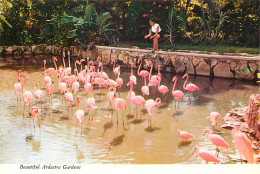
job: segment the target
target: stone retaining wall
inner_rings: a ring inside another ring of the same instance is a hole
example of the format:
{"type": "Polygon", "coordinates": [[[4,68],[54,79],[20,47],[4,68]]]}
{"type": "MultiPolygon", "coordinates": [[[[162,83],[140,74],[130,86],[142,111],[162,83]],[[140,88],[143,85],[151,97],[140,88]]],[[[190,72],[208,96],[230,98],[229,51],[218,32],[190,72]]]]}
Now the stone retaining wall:
{"type": "Polygon", "coordinates": [[[135,68],[139,67],[137,63],[138,58],[143,58],[143,68],[148,68],[148,61],[153,61],[155,70],[160,65],[162,65],[162,70],[175,73],[182,74],[186,73],[205,76],[251,80],[256,80],[257,74],[260,70],[260,56],[250,55],[241,56],[221,55],[212,53],[210,54],[204,54],[195,52],[191,53],[159,51],[151,54],[151,50],[133,49],[128,48],[110,47],[98,46],[92,51],[74,46],[61,48],[53,45],[49,45],[41,44],[43,45],[29,46],[0,47],[1,56],[10,55],[14,56],[41,55],[45,54],[50,55],[61,56],[61,52],[66,51],[70,51],[72,56],[83,58],[90,57],[91,60],[95,60],[97,56],[101,56],[103,64],[109,64],[113,58],[122,67],[129,67],[132,62],[135,68]]]}

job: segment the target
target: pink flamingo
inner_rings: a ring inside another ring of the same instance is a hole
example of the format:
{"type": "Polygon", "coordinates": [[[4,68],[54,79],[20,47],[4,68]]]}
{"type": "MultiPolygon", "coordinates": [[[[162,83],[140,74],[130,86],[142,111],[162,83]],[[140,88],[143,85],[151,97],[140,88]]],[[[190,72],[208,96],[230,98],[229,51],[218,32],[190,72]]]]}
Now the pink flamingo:
{"type": "Polygon", "coordinates": [[[197,155],[206,162],[207,165],[209,162],[220,163],[221,161],[221,160],[217,158],[217,157],[213,155],[208,152],[204,151],[201,151],[199,147],[197,146],[196,146],[194,151],[193,151],[192,155],[196,152],[197,155]]]}
{"type": "Polygon", "coordinates": [[[99,77],[103,78],[104,79],[108,79],[108,75],[104,72],[103,71],[103,64],[101,63],[99,63],[99,67],[101,67],[101,71],[99,75],[99,77]]]}
{"type": "Polygon", "coordinates": [[[80,64],[79,63],[78,59],[76,62],[75,60],[75,64],[74,75],[70,75],[68,81],[69,85],[71,85],[78,79],[77,74],[78,72],[76,64],[80,64]]]}
{"type": "Polygon", "coordinates": [[[144,82],[144,86],[141,87],[141,89],[143,96],[146,95],[148,96],[149,94],[149,88],[146,84],[146,78],[145,76],[144,82]]]}
{"type": "Polygon", "coordinates": [[[51,77],[51,82],[47,84],[46,85],[46,90],[49,97],[49,100],[52,104],[52,95],[54,88],[53,84],[54,80],[53,82],[53,77],[51,77]]]}
{"type": "Polygon", "coordinates": [[[42,90],[39,89],[39,85],[40,84],[36,83],[37,90],[35,91],[35,95],[36,99],[41,99],[41,98],[43,94],[42,90]]]}
{"type": "Polygon", "coordinates": [[[198,86],[194,85],[196,84],[191,84],[191,83],[187,85],[186,84],[188,80],[188,74],[185,74],[183,77],[183,79],[186,78],[185,83],[184,81],[183,88],[188,91],[189,91],[189,100],[190,98],[190,94],[195,91],[199,90],[198,86]]]}
{"type": "Polygon", "coordinates": [[[112,88],[109,87],[109,91],[107,95],[107,97],[110,103],[111,104],[114,100],[116,94],[115,90],[116,90],[114,87],[112,93],[110,90],[112,88]]]}
{"type": "Polygon", "coordinates": [[[148,127],[151,126],[151,122],[152,112],[155,106],[156,107],[161,105],[161,100],[160,98],[156,98],[155,102],[153,99],[150,99],[145,102],[145,108],[148,114],[148,127]]]}
{"type": "MultiPolygon", "coordinates": [[[[22,87],[22,91],[24,104],[24,109],[25,111],[25,106],[29,104],[29,112],[30,110],[30,103],[32,99],[32,93],[29,91],[24,91],[24,87],[26,82],[26,76],[23,74],[19,74],[21,75],[19,76],[24,78],[24,82],[22,87]]],[[[24,113],[23,111],[23,115],[24,117],[24,113]]]]}
{"type": "Polygon", "coordinates": [[[111,62],[112,65],[113,63],[113,72],[115,75],[115,79],[116,77],[119,73],[119,67],[115,67],[115,61],[114,58],[111,62]]]}
{"type": "Polygon", "coordinates": [[[46,76],[46,69],[45,64],[46,66],[46,60],[44,60],[44,83],[46,84],[51,82],[51,78],[48,76],[46,76]]]}
{"type": "MultiPolygon", "coordinates": [[[[129,95],[129,99],[135,106],[136,104],[136,119],[138,116],[138,106],[140,105],[144,105],[146,103],[145,99],[141,96],[137,96],[129,95]]],[[[132,94],[133,82],[131,81],[129,81],[127,85],[128,87],[130,84],[130,89],[129,93],[132,94]]]]}
{"type": "Polygon", "coordinates": [[[229,149],[229,144],[220,136],[215,134],[211,134],[210,130],[207,130],[203,133],[206,133],[206,137],[212,142],[212,145],[213,143],[216,147],[217,156],[219,152],[219,148],[217,147],[223,147],[227,149],[229,149]]]}
{"type": "MultiPolygon", "coordinates": [[[[49,69],[45,70],[45,74],[47,75],[51,75],[55,73],[56,73],[57,69],[57,65],[56,64],[57,58],[55,57],[53,58],[54,64],[56,69],[52,68],[47,68],[49,69]]],[[[44,62],[44,66],[46,63],[46,59],[44,62]]]]}
{"type": "Polygon", "coordinates": [[[185,131],[182,131],[178,129],[178,133],[177,134],[180,139],[182,139],[182,141],[186,141],[194,138],[194,136],[192,134],[185,131]]]}
{"type": "MultiPolygon", "coordinates": [[[[234,127],[232,131],[232,136],[236,146],[241,156],[245,156],[243,157],[249,162],[247,163],[253,164],[255,163],[254,156],[254,154],[251,143],[246,134],[240,132],[238,128],[238,125],[234,125],[234,127]]],[[[242,162],[242,157],[241,159],[241,164],[242,162]]]]}
{"type": "Polygon", "coordinates": [[[81,70],[78,74],[77,77],[78,75],[79,82],[84,82],[85,80],[85,75],[83,75],[87,73],[86,72],[85,69],[83,72],[82,69],[82,62],[86,61],[83,59],[81,59],[79,63],[81,66],[81,70]],[[84,73],[84,72],[85,72],[86,73],[84,73]]]}
{"type": "Polygon", "coordinates": [[[34,128],[35,130],[34,118],[38,118],[39,127],[40,127],[40,123],[39,119],[40,111],[38,107],[34,106],[30,109],[30,112],[29,112],[33,119],[34,128]]]}
{"type": "Polygon", "coordinates": [[[173,77],[172,82],[174,82],[174,85],[172,89],[172,95],[175,99],[175,109],[176,107],[176,98],[178,101],[178,107],[179,105],[179,101],[180,99],[185,97],[182,91],[178,90],[174,90],[177,82],[177,77],[175,77],[177,76],[173,77]]]}
{"type": "Polygon", "coordinates": [[[150,67],[151,66],[149,77],[149,81],[148,86],[151,86],[155,88],[153,89],[155,89],[159,82],[158,77],[158,75],[155,75],[151,76],[152,74],[153,64],[150,60],[149,62],[150,67]]]}
{"type": "Polygon", "coordinates": [[[60,76],[59,77],[59,85],[60,93],[64,93],[67,89],[67,84],[65,82],[61,82],[61,78],[62,79],[64,70],[62,68],[61,73],[62,75],[60,76]]]}
{"type": "Polygon", "coordinates": [[[18,100],[18,96],[21,90],[21,85],[20,81],[21,81],[20,77],[20,73],[22,73],[21,69],[20,71],[19,69],[17,73],[18,77],[18,83],[15,83],[14,85],[14,89],[15,93],[17,96],[17,102],[18,100]]]}
{"type": "MultiPolygon", "coordinates": [[[[77,122],[81,125],[81,135],[82,133],[82,122],[84,118],[84,111],[82,110],[80,110],[80,97],[78,94],[77,98],[78,104],[78,109],[75,113],[75,117],[77,122]]],[[[76,135],[77,133],[77,125],[76,127],[76,135]]]]}
{"type": "Polygon", "coordinates": [[[163,85],[161,85],[161,78],[162,78],[160,74],[159,73],[158,80],[159,80],[158,87],[158,91],[163,94],[163,98],[165,94],[169,92],[169,90],[167,86],[163,85]]]}
{"type": "Polygon", "coordinates": [[[140,69],[142,64],[142,60],[140,57],[138,60],[138,64],[140,61],[140,64],[137,72],[138,76],[141,76],[142,78],[142,83],[144,79],[144,78],[148,76],[149,76],[149,72],[145,70],[142,70],[140,73],[140,69]]]}
{"type": "MultiPolygon", "coordinates": [[[[73,103],[74,102],[72,93],[67,91],[66,89],[65,94],[65,103],[66,105],[66,101],[67,101],[71,103],[73,103]]],[[[65,82],[68,84],[68,81],[65,82]]],[[[68,109],[69,111],[69,108],[68,109]]]]}
{"type": "Polygon", "coordinates": [[[134,84],[137,84],[136,76],[134,75],[133,74],[133,63],[131,63],[131,74],[129,78],[131,82],[132,80],[134,84]]]}
{"type": "Polygon", "coordinates": [[[119,77],[120,75],[120,65],[119,67],[119,73],[117,77],[116,82],[119,88],[119,94],[120,96],[120,91],[121,87],[123,84],[123,79],[119,77]]]}
{"type": "Polygon", "coordinates": [[[217,112],[211,112],[208,118],[207,116],[208,119],[209,117],[212,122],[211,127],[212,125],[213,131],[214,131],[217,125],[217,122],[220,117],[220,114],[217,112]]]}
{"type": "Polygon", "coordinates": [[[118,112],[117,110],[121,110],[122,112],[122,116],[123,126],[124,128],[124,123],[123,110],[126,109],[127,109],[127,105],[125,100],[121,98],[114,98],[113,104],[113,108],[116,112],[117,111],[117,126],[118,124],[118,112]]]}
{"type": "MultiPolygon", "coordinates": [[[[91,111],[92,119],[93,121],[93,110],[95,106],[95,101],[93,88],[94,78],[91,82],[91,89],[92,97],[88,98],[86,102],[88,109],[92,110],[91,111]]],[[[90,120],[90,117],[89,118],[90,120]]]]}
{"type": "MultiPolygon", "coordinates": [[[[70,58],[70,53],[68,50],[68,57],[69,67],[66,68],[65,63],[64,64],[65,69],[64,70],[65,76],[70,76],[71,75],[71,71],[70,58]]],[[[64,52],[63,61],[64,61],[65,54],[64,52]]]]}

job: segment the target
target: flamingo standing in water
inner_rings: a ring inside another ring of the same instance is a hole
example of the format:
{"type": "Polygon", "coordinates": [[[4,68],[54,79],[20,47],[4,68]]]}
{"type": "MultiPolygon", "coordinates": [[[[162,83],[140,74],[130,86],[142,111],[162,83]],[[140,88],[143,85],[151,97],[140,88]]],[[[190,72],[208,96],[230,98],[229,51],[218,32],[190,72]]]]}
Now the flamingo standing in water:
{"type": "Polygon", "coordinates": [[[49,100],[52,104],[52,94],[54,89],[53,82],[54,84],[53,77],[51,77],[51,82],[47,84],[46,85],[46,90],[49,97],[49,100]]]}
{"type": "MultiPolygon", "coordinates": [[[[113,108],[116,112],[117,111],[117,126],[118,124],[118,112],[117,110],[121,110],[122,112],[122,117],[123,127],[125,127],[124,124],[123,110],[126,109],[127,109],[127,105],[125,100],[121,98],[118,98],[114,97],[113,104],[113,108]]],[[[116,92],[115,90],[114,92],[116,92]]]]}
{"type": "MultiPolygon", "coordinates": [[[[136,76],[134,75],[133,74],[133,63],[131,63],[131,74],[129,78],[131,82],[132,80],[134,84],[137,84],[136,76]]],[[[139,70],[140,70],[140,69],[139,68],[139,70]]]]}
{"type": "MultiPolygon", "coordinates": [[[[66,67],[64,63],[65,71],[64,69],[65,76],[70,76],[71,75],[71,71],[70,58],[70,53],[68,50],[68,57],[69,67],[66,68],[66,67]]],[[[64,62],[65,53],[63,56],[63,60],[64,62]]]]}
{"type": "MultiPolygon", "coordinates": [[[[255,163],[254,156],[254,154],[251,143],[246,134],[240,132],[238,128],[238,125],[234,125],[234,127],[232,131],[232,136],[236,146],[241,156],[245,156],[243,157],[249,162],[247,163],[253,164],[255,163]]],[[[242,160],[241,158],[241,162],[242,164],[242,160]]]]}
{"type": "Polygon", "coordinates": [[[145,102],[145,108],[148,114],[148,127],[151,126],[151,122],[152,112],[155,106],[156,107],[161,105],[161,100],[160,98],[156,98],[155,102],[153,99],[150,99],[145,102]]]}
{"type": "Polygon", "coordinates": [[[159,77],[158,73],[157,75],[154,75],[152,76],[153,63],[150,61],[149,60],[149,64],[151,67],[149,77],[149,81],[148,85],[150,88],[150,86],[154,87],[154,91],[159,82],[158,77],[159,77]]]}
{"type": "Polygon", "coordinates": [[[61,74],[59,77],[59,85],[60,93],[64,93],[67,89],[67,84],[65,82],[61,82],[61,80],[64,74],[63,73],[64,71],[62,67],[61,74]]]}
{"type": "Polygon", "coordinates": [[[51,79],[48,75],[47,77],[46,70],[46,65],[45,67],[46,63],[46,60],[44,60],[44,83],[47,84],[51,82],[51,79]]]}
{"type": "MultiPolygon", "coordinates": [[[[78,94],[77,98],[78,104],[78,109],[75,113],[75,117],[77,122],[81,125],[81,135],[82,133],[82,122],[84,118],[84,111],[82,110],[80,110],[80,97],[78,94]]],[[[77,133],[77,125],[76,127],[76,135],[77,133]]]]}
{"type": "MultiPolygon", "coordinates": [[[[72,91],[74,95],[78,92],[80,84],[79,83],[77,80],[79,78],[75,78],[75,80],[72,84],[72,91]]],[[[77,72],[77,70],[74,70],[75,75],[77,72]]]]}
{"type": "Polygon", "coordinates": [[[17,73],[18,77],[18,83],[15,83],[14,85],[14,89],[15,93],[17,96],[17,102],[18,100],[18,96],[21,90],[21,84],[20,80],[21,82],[20,74],[23,72],[20,70],[19,69],[17,73]]]}
{"type": "Polygon", "coordinates": [[[121,87],[123,84],[123,79],[119,77],[120,75],[120,65],[119,67],[119,72],[117,77],[116,82],[119,88],[119,94],[120,96],[120,91],[121,87]]]}
{"type": "Polygon", "coordinates": [[[142,78],[142,83],[145,83],[143,81],[145,77],[146,79],[147,75],[148,77],[150,73],[148,71],[144,70],[140,71],[140,69],[142,64],[142,60],[140,57],[138,60],[138,64],[140,61],[140,64],[137,72],[138,76],[141,76],[142,78]]]}
{"type": "Polygon", "coordinates": [[[160,74],[158,76],[159,81],[158,86],[158,91],[163,94],[163,98],[165,94],[169,92],[169,91],[168,87],[164,85],[159,85],[161,84],[161,80],[162,78],[160,74]]]}
{"type": "Polygon", "coordinates": [[[42,90],[39,89],[39,85],[40,84],[36,83],[37,90],[35,91],[35,95],[36,99],[41,99],[41,98],[43,94],[42,90]]]}
{"type": "MultiPolygon", "coordinates": [[[[56,69],[52,68],[47,68],[49,69],[45,70],[45,74],[47,75],[51,75],[57,72],[57,67],[56,63],[57,59],[56,57],[53,58],[54,64],[56,69]]],[[[44,65],[46,65],[46,60],[44,60],[44,65]]]]}
{"type": "Polygon", "coordinates": [[[177,77],[175,77],[177,76],[173,77],[172,82],[174,82],[174,84],[172,90],[172,95],[175,99],[175,109],[176,107],[176,98],[178,101],[178,107],[179,105],[179,101],[180,99],[185,97],[182,91],[178,90],[174,90],[177,82],[177,77]]]}
{"type": "Polygon", "coordinates": [[[184,81],[183,88],[188,91],[189,91],[189,99],[191,99],[190,96],[191,93],[195,91],[199,90],[199,87],[194,84],[191,84],[191,83],[187,85],[186,84],[188,80],[188,74],[185,74],[183,77],[183,79],[186,78],[185,83],[184,81]]]}
{"type": "Polygon", "coordinates": [[[38,107],[34,106],[30,109],[30,115],[31,115],[33,119],[34,128],[35,130],[34,118],[38,118],[39,127],[40,127],[40,123],[39,119],[40,111],[38,107]]]}
{"type": "Polygon", "coordinates": [[[182,131],[178,129],[177,134],[178,136],[182,141],[186,141],[194,138],[194,136],[192,134],[185,131],[182,131]]]}
{"type": "Polygon", "coordinates": [[[133,93],[132,94],[133,82],[131,81],[129,81],[127,85],[128,87],[130,84],[130,88],[129,95],[130,93],[129,98],[129,99],[131,102],[132,103],[135,105],[136,105],[136,119],[138,116],[138,106],[140,105],[144,105],[146,103],[145,99],[141,96],[132,95],[133,93]]]}
{"type": "Polygon", "coordinates": [[[149,94],[149,88],[146,84],[146,78],[145,76],[144,84],[145,85],[141,87],[141,89],[143,96],[146,95],[148,96],[149,94]]]}
{"type": "Polygon", "coordinates": [[[212,145],[213,143],[216,147],[217,156],[219,152],[219,148],[217,147],[223,147],[227,149],[229,149],[229,144],[220,136],[215,134],[211,134],[210,130],[207,130],[203,133],[206,133],[206,137],[212,142],[212,145]]]}
{"type": "MultiPolygon", "coordinates": [[[[91,111],[92,119],[93,121],[93,110],[95,106],[95,101],[93,88],[94,78],[91,82],[91,89],[92,97],[89,97],[86,102],[88,109],[92,110],[91,111]]],[[[90,117],[89,118],[90,120],[90,117]]]]}
{"type": "MultiPolygon", "coordinates": [[[[30,103],[32,99],[32,93],[29,91],[24,91],[24,89],[26,81],[26,76],[23,74],[19,74],[21,75],[19,76],[24,78],[24,82],[22,87],[22,91],[24,104],[24,109],[25,111],[25,106],[29,104],[29,112],[30,110],[30,103]]],[[[24,115],[24,110],[23,112],[23,117],[24,115]]]]}
{"type": "Polygon", "coordinates": [[[119,72],[119,67],[115,67],[115,62],[114,58],[111,62],[112,65],[113,63],[113,73],[115,74],[115,78],[118,76],[119,72]]]}
{"type": "Polygon", "coordinates": [[[207,165],[209,162],[220,163],[221,161],[221,160],[217,158],[217,157],[213,155],[208,152],[204,151],[201,151],[199,147],[197,146],[196,146],[194,151],[193,151],[192,155],[195,153],[202,159],[206,162],[207,165]]]}
{"type": "Polygon", "coordinates": [[[213,131],[214,133],[214,129],[215,130],[217,126],[217,122],[220,117],[220,114],[217,112],[211,112],[208,118],[207,116],[208,119],[209,117],[212,122],[211,127],[212,125],[213,131]]]}

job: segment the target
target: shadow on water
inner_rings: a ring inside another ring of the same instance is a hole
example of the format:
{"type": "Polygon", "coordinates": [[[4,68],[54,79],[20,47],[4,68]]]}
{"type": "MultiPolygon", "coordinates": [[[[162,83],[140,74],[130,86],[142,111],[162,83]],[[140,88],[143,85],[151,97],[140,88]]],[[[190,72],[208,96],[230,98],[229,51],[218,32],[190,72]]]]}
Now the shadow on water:
{"type": "Polygon", "coordinates": [[[147,113],[146,109],[141,109],[141,111],[144,115],[145,114],[147,113]]]}
{"type": "Polygon", "coordinates": [[[134,115],[133,114],[129,114],[127,115],[126,116],[128,120],[135,118],[134,117],[134,115]]]}
{"type": "Polygon", "coordinates": [[[32,134],[28,134],[30,135],[27,135],[25,139],[27,144],[32,146],[32,150],[38,153],[40,152],[41,142],[39,141],[35,141],[34,136],[32,134]]]}
{"type": "Polygon", "coordinates": [[[61,116],[60,119],[60,121],[65,120],[69,120],[70,119],[69,116],[61,116]]]}
{"type": "Polygon", "coordinates": [[[138,124],[143,123],[145,120],[146,119],[136,119],[132,121],[129,123],[138,124]]]}
{"type": "Polygon", "coordinates": [[[101,138],[109,128],[110,130],[113,126],[113,121],[112,120],[109,122],[105,123],[103,127],[104,128],[103,135],[102,133],[101,138]]]}
{"type": "Polygon", "coordinates": [[[150,127],[145,128],[145,131],[150,132],[150,133],[156,131],[156,130],[160,130],[162,128],[160,127],[148,126],[150,127]]]}
{"type": "Polygon", "coordinates": [[[193,141],[183,141],[179,143],[178,148],[182,148],[181,147],[190,145],[192,142],[193,141]]]}
{"type": "Polygon", "coordinates": [[[180,116],[184,114],[184,112],[182,111],[175,111],[173,114],[173,116],[180,116]]]}
{"type": "Polygon", "coordinates": [[[161,104],[158,108],[162,109],[167,108],[168,108],[169,104],[170,103],[163,103],[165,104],[161,104]]]}
{"type": "Polygon", "coordinates": [[[123,133],[122,135],[120,135],[114,138],[110,143],[111,146],[116,146],[122,144],[123,140],[125,136],[123,133]]]}

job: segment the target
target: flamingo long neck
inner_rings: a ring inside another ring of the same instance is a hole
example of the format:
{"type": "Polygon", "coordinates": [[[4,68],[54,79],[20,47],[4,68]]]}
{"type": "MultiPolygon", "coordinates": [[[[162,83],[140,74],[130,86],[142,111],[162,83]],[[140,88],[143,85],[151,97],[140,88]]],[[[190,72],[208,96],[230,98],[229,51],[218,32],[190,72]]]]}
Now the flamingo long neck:
{"type": "Polygon", "coordinates": [[[132,97],[131,93],[132,93],[133,84],[134,83],[130,82],[130,90],[129,94],[130,92],[129,100],[131,100],[131,95],[132,97]]]}
{"type": "Polygon", "coordinates": [[[186,89],[186,84],[188,80],[188,76],[186,76],[186,79],[183,85],[183,88],[186,89]]]}
{"type": "Polygon", "coordinates": [[[77,62],[76,60],[75,65],[75,67],[77,74],[74,75],[78,75],[77,62]]]}
{"type": "Polygon", "coordinates": [[[162,99],[158,98],[156,100],[156,106],[160,106],[161,104],[161,100],[162,99]]]}
{"type": "Polygon", "coordinates": [[[57,68],[56,61],[54,58],[54,64],[57,72],[57,68]]]}
{"type": "Polygon", "coordinates": [[[71,67],[70,64],[70,52],[68,50],[68,55],[69,67],[71,67]]]}
{"type": "Polygon", "coordinates": [[[174,84],[172,90],[172,92],[174,92],[177,81],[177,78],[174,78],[174,84]]]}
{"type": "Polygon", "coordinates": [[[144,86],[146,86],[146,76],[144,79],[144,86]]]}
{"type": "Polygon", "coordinates": [[[149,82],[151,80],[151,76],[153,67],[153,63],[151,63],[151,67],[149,77],[149,82]]]}
{"type": "Polygon", "coordinates": [[[158,80],[159,78],[158,89],[161,83],[161,78],[162,78],[160,74],[158,74],[156,75],[159,77],[158,80]]]}
{"type": "Polygon", "coordinates": [[[140,77],[140,70],[142,63],[142,59],[137,72],[140,77]]]}
{"type": "Polygon", "coordinates": [[[63,60],[64,68],[66,68],[64,57],[65,57],[65,52],[63,52],[62,58],[63,60]]]}

